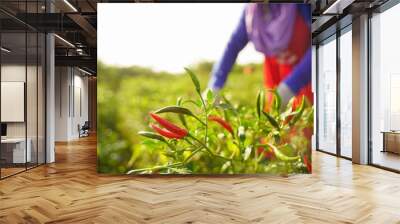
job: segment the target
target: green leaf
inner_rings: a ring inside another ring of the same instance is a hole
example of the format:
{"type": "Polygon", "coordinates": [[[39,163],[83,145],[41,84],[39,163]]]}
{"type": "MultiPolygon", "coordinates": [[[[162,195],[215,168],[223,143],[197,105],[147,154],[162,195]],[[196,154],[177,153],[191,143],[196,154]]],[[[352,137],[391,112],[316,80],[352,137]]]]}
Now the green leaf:
{"type": "Polygon", "coordinates": [[[200,83],[197,77],[196,76],[190,69],[186,68],[185,69],[186,71],[190,76],[197,92],[201,95],[201,90],[200,83]]]}
{"type": "Polygon", "coordinates": [[[201,120],[201,119],[196,116],[188,109],[183,107],[177,106],[169,106],[162,108],[154,112],[157,114],[162,113],[168,113],[168,112],[172,113],[183,114],[194,117],[197,120],[204,125],[206,124],[201,120]]]}
{"type": "Polygon", "coordinates": [[[181,106],[186,103],[191,103],[195,105],[195,106],[200,108],[202,105],[201,101],[195,102],[197,101],[191,100],[186,100],[184,101],[183,101],[181,105],[179,106],[181,106]]]}
{"type": "Polygon", "coordinates": [[[263,111],[262,113],[264,114],[271,125],[277,129],[280,130],[279,124],[278,123],[272,116],[267,113],[263,111]]]}
{"type": "Polygon", "coordinates": [[[257,99],[257,114],[259,119],[261,115],[262,110],[263,112],[264,106],[264,100],[265,102],[264,97],[265,97],[264,92],[265,91],[261,90],[258,92],[257,99]]]}
{"type": "Polygon", "coordinates": [[[207,98],[207,102],[209,103],[213,103],[214,99],[214,95],[212,90],[208,89],[207,90],[206,96],[207,98]]]}
{"type": "Polygon", "coordinates": [[[185,114],[190,116],[194,116],[194,115],[189,109],[179,106],[169,106],[162,108],[154,112],[157,113],[155,114],[171,112],[172,113],[185,114]]]}
{"type": "Polygon", "coordinates": [[[276,89],[274,92],[275,96],[275,106],[277,111],[279,111],[281,107],[282,101],[281,97],[278,93],[276,89]]]}
{"type": "Polygon", "coordinates": [[[182,104],[183,98],[182,97],[178,97],[177,100],[177,104],[176,102],[177,106],[181,106],[182,104]]]}
{"type": "Polygon", "coordinates": [[[157,140],[164,142],[167,142],[162,136],[157,134],[153,132],[143,131],[139,131],[138,134],[145,137],[157,140]]]}

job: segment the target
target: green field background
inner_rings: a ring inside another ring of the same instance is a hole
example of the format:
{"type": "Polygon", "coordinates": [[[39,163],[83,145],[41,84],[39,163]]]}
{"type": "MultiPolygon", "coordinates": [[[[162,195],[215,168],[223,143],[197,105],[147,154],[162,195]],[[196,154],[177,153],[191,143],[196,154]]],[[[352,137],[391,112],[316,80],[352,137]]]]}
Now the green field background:
{"type": "MultiPolygon", "coordinates": [[[[143,147],[141,143],[144,139],[136,133],[141,130],[150,130],[148,126],[148,113],[164,106],[175,104],[178,97],[182,97],[186,99],[197,98],[190,78],[184,74],[172,74],[165,72],[155,72],[148,68],[138,67],[118,67],[98,62],[98,128],[97,132],[98,138],[98,171],[102,173],[125,173],[129,170],[162,164],[166,162],[166,158],[162,155],[162,151],[148,147],[143,147]]],[[[249,64],[247,65],[235,65],[228,78],[224,91],[225,95],[232,103],[242,105],[255,106],[257,93],[263,86],[262,64],[249,64]]],[[[204,90],[207,85],[212,67],[212,62],[203,62],[189,67],[198,77],[204,90]]]]}

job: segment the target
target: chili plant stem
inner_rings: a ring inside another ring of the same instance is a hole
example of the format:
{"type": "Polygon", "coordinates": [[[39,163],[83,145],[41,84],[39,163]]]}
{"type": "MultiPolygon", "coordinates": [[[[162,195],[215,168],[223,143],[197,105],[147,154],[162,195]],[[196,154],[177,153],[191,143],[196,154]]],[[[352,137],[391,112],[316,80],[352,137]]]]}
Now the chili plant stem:
{"type": "Polygon", "coordinates": [[[203,147],[207,150],[207,152],[213,156],[221,158],[225,160],[226,160],[230,161],[231,159],[226,158],[222,156],[215,154],[202,142],[198,139],[190,134],[188,134],[188,138],[189,137],[195,140],[196,141],[203,147]]]}
{"type": "Polygon", "coordinates": [[[183,162],[183,164],[185,164],[196,154],[204,147],[200,147],[196,149],[192,152],[192,154],[187,157],[183,162]]]}
{"type": "MultiPolygon", "coordinates": [[[[205,147],[202,146],[202,145],[191,152],[193,153],[187,157],[183,162],[185,164],[186,164],[188,160],[192,157],[198,152],[205,147]]],[[[187,141],[190,145],[194,145],[193,143],[186,138],[185,137],[185,141],[187,141]]]]}
{"type": "MultiPolygon", "coordinates": [[[[208,153],[213,153],[209,151],[205,148],[207,147],[204,147],[204,144],[203,144],[196,138],[192,136],[189,137],[191,137],[197,141],[201,143],[200,147],[199,147],[193,151],[191,155],[186,159],[185,158],[184,163],[188,161],[187,160],[191,157],[196,153],[202,149],[204,148],[206,149],[208,153]]],[[[185,141],[187,141],[190,145],[194,145],[193,143],[186,138],[185,137],[185,141]]]]}
{"type": "Polygon", "coordinates": [[[198,95],[199,94],[202,104],[205,115],[205,138],[204,142],[205,140],[205,145],[209,145],[207,144],[208,140],[208,112],[207,107],[203,98],[202,94],[199,91],[198,95]]]}
{"type": "Polygon", "coordinates": [[[204,140],[206,147],[208,144],[207,145],[208,139],[208,111],[203,99],[202,100],[205,113],[205,140],[204,140]]]}

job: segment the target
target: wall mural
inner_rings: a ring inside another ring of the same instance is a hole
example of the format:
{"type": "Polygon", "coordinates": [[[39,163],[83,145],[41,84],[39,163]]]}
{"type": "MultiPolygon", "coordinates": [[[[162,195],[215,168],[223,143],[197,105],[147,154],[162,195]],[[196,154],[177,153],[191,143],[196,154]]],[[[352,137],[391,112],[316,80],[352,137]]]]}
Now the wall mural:
{"type": "Polygon", "coordinates": [[[221,4],[99,4],[98,27],[98,172],[116,174],[269,174],[283,175],[312,172],[311,157],[311,138],[313,130],[313,95],[311,91],[311,11],[308,4],[277,3],[221,4]]]}

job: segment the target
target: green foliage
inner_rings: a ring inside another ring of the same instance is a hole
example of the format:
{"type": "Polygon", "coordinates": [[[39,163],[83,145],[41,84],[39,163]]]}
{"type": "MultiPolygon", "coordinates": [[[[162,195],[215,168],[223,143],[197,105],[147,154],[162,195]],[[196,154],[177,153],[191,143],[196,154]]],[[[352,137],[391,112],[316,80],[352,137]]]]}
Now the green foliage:
{"type": "Polygon", "coordinates": [[[134,173],[138,174],[159,173],[177,173],[181,174],[200,173],[268,173],[283,174],[307,172],[302,155],[309,155],[309,139],[304,137],[303,130],[312,126],[312,107],[303,101],[301,105],[296,111],[292,111],[292,100],[283,112],[279,111],[281,102],[278,95],[275,99],[272,113],[264,113],[264,92],[257,93],[262,87],[262,67],[254,65],[255,71],[252,75],[243,75],[241,66],[235,66],[218,103],[214,95],[210,90],[202,99],[201,88],[206,86],[211,68],[210,63],[204,63],[186,70],[186,74],[170,74],[163,72],[154,72],[148,69],[138,67],[120,68],[98,63],[98,171],[105,173],[134,173]],[[149,131],[149,112],[159,113],[168,120],[189,130],[189,135],[183,139],[169,139],[149,131]],[[211,123],[207,119],[209,115],[218,116],[233,127],[234,135],[215,122],[211,123]],[[267,159],[266,153],[273,153],[273,157],[267,159]]]}

